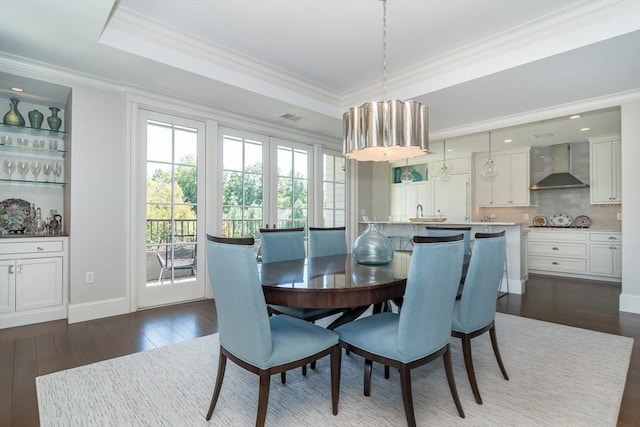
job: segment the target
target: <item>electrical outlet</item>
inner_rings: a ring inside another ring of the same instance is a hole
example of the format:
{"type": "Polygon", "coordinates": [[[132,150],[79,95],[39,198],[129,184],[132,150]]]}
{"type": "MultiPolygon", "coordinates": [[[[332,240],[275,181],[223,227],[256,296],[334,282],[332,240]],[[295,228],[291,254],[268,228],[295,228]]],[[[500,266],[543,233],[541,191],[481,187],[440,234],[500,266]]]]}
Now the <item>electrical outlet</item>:
{"type": "Polygon", "coordinates": [[[88,284],[94,283],[94,272],[86,272],[85,275],[85,282],[88,284]]]}
{"type": "Polygon", "coordinates": [[[529,220],[529,215],[528,213],[524,213],[524,220],[529,220]]]}

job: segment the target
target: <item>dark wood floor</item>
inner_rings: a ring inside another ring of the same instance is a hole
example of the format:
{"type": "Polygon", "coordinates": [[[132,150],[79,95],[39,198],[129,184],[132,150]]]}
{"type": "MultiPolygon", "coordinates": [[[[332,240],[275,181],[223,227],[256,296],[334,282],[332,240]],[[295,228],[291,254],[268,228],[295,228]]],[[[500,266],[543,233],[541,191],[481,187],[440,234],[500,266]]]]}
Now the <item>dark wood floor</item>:
{"type": "MultiPolygon", "coordinates": [[[[132,314],[70,325],[60,321],[0,330],[0,426],[35,426],[39,424],[34,377],[53,372],[192,339],[218,331],[213,301],[203,301],[143,311],[132,314]]],[[[619,285],[532,275],[528,283],[527,293],[523,296],[509,295],[498,300],[498,310],[502,312],[614,334],[635,338],[631,362],[617,426],[640,426],[640,314],[618,313],[619,285]]]]}

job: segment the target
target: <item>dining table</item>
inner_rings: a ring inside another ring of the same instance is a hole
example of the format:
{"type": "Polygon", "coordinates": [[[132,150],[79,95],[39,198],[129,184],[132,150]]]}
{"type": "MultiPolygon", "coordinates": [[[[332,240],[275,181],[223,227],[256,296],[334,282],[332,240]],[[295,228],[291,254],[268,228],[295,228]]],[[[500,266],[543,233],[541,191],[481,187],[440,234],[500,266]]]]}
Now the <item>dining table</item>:
{"type": "Polygon", "coordinates": [[[336,255],[259,264],[259,269],[263,291],[267,304],[293,307],[339,309],[344,309],[341,315],[327,327],[333,329],[362,315],[369,307],[374,306],[374,312],[382,310],[382,305],[389,301],[395,301],[400,304],[405,291],[408,265],[407,259],[397,255],[392,262],[385,265],[364,265],[356,263],[351,254],[336,255]]]}

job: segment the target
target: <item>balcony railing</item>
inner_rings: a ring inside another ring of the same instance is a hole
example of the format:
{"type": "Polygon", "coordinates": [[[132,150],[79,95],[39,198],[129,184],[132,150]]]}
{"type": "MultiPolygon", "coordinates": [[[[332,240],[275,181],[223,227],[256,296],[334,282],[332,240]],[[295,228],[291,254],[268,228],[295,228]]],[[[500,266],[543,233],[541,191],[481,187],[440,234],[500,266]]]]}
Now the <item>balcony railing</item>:
{"type": "Polygon", "coordinates": [[[173,238],[174,243],[184,242],[187,243],[195,243],[197,235],[197,219],[146,219],[146,240],[148,245],[156,245],[162,243],[171,243],[173,238]]]}

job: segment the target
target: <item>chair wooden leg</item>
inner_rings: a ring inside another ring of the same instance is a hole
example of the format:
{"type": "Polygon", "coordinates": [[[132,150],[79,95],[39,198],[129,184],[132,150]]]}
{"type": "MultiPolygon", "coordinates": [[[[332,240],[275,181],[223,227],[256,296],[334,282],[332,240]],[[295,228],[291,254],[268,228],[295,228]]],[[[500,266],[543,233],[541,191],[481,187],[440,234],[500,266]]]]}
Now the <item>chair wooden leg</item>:
{"type": "Polygon", "coordinates": [[[445,370],[451,393],[453,398],[460,417],[465,419],[465,415],[458,395],[454,377],[451,358],[451,354],[448,348],[447,350],[443,355],[445,370]]]}
{"type": "Polygon", "coordinates": [[[267,412],[268,399],[269,395],[270,379],[270,374],[268,370],[259,370],[259,394],[258,409],[256,419],[256,427],[263,427],[265,423],[267,412]]]}
{"type": "Polygon", "coordinates": [[[370,396],[371,383],[372,367],[372,361],[367,359],[365,359],[364,374],[364,396],[370,396]]]}
{"type": "Polygon", "coordinates": [[[208,422],[211,418],[219,396],[225,372],[227,357],[223,353],[221,348],[220,350],[218,368],[216,382],[209,409],[207,413],[206,419],[208,422]]]}
{"type": "Polygon", "coordinates": [[[416,425],[412,396],[411,381],[410,369],[407,365],[403,364],[400,368],[400,376],[402,393],[407,423],[409,427],[415,427],[416,425]]]}
{"type": "Polygon", "coordinates": [[[307,375],[307,368],[306,364],[302,366],[302,375],[305,376],[307,375]]]}
{"type": "Polygon", "coordinates": [[[494,353],[499,366],[505,380],[509,380],[509,378],[505,368],[501,359],[501,358],[498,346],[496,333],[495,328],[495,326],[491,326],[493,327],[489,330],[490,334],[491,341],[494,353]]]}
{"type": "Polygon", "coordinates": [[[316,361],[314,361],[310,363],[310,368],[313,370],[315,370],[316,366],[316,361]]]}
{"type": "Polygon", "coordinates": [[[462,335],[462,346],[464,358],[465,365],[468,377],[473,393],[475,400],[478,404],[483,404],[480,394],[475,375],[472,356],[471,345],[471,337],[467,334],[462,335]]]}
{"type": "Polygon", "coordinates": [[[384,367],[384,377],[385,379],[389,379],[390,373],[389,367],[390,366],[386,365],[384,367]]]}
{"type": "Polygon", "coordinates": [[[282,384],[286,384],[286,372],[282,372],[281,375],[281,382],[282,384]]]}
{"type": "Polygon", "coordinates": [[[331,372],[331,384],[332,406],[332,412],[334,416],[338,414],[339,395],[340,383],[341,361],[341,349],[337,344],[333,349],[330,356],[331,372]]]}

